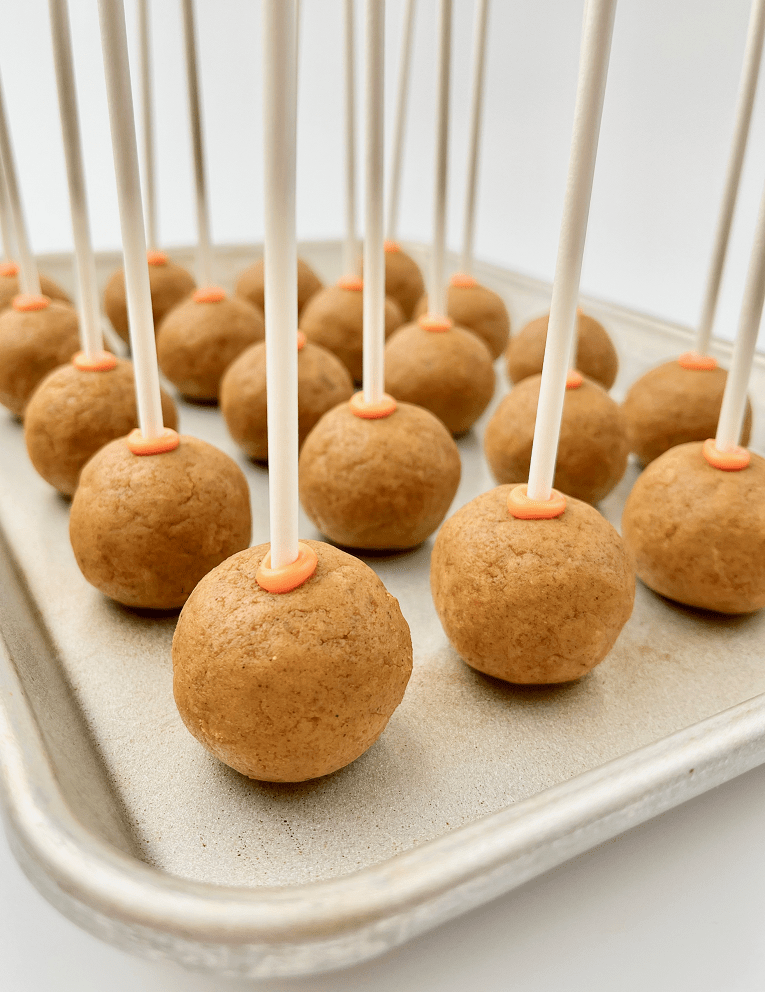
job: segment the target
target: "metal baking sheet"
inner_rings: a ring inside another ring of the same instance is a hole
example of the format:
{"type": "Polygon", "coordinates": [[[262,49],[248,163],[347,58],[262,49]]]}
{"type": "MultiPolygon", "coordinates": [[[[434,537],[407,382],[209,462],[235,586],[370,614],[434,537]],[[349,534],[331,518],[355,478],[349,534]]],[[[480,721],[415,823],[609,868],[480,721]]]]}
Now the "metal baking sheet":
{"type": "MultiPolygon", "coordinates": [[[[29,877],[61,911],[90,931],[126,949],[229,975],[267,976],[308,974],[358,963],[474,907],[608,838],[765,760],[765,631],[765,614],[726,618],[676,606],[639,585],[634,613],[607,660],[577,684],[547,688],[515,688],[477,674],[462,663],[445,638],[431,602],[427,573],[432,540],[408,554],[365,557],[399,601],[412,630],[416,662],[407,694],[380,741],[352,766],[330,777],[301,785],[267,785],[248,781],[210,757],[182,726],[172,699],[170,647],[176,616],[143,615],[114,605],[89,586],[76,567],[67,536],[68,504],[37,477],[25,454],[21,424],[0,415],[0,503],[2,595],[0,606],[0,786],[10,842],[29,877]]],[[[584,300],[616,341],[622,365],[615,396],[646,369],[688,348],[688,331],[610,305],[584,300]]],[[[180,404],[181,428],[221,447],[239,462],[251,483],[255,544],[267,540],[267,474],[236,451],[216,407],[180,404]]],[[[550,286],[488,266],[478,266],[477,276],[505,296],[515,329],[548,306],[550,286]]],[[[493,485],[480,444],[489,413],[459,443],[464,470],[454,509],[493,485]]],[[[756,403],[753,448],[765,448],[765,363],[758,356],[752,391],[756,403]]],[[[302,253],[328,280],[338,275],[339,246],[335,243],[305,245],[302,253]]],[[[227,248],[218,251],[219,276],[226,284],[255,254],[252,249],[227,248]]],[[[634,465],[600,509],[615,525],[637,469],[634,465]]],[[[47,258],[44,270],[71,285],[70,259],[47,258]]],[[[494,407],[507,389],[500,360],[494,407]]],[[[102,257],[101,276],[107,275],[117,257],[102,257]]],[[[320,537],[305,518],[301,536],[320,537]]]]}

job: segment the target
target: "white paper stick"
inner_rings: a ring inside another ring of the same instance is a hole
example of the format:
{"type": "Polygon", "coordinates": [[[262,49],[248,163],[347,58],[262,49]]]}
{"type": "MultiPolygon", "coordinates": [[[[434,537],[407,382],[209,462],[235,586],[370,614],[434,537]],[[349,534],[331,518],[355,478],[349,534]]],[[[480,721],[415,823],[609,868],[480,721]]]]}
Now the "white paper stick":
{"type": "Polygon", "coordinates": [[[356,215],[356,166],[355,143],[355,49],[354,0],[345,0],[344,9],[345,87],[345,142],[346,164],[346,230],[343,248],[343,275],[359,275],[359,266],[356,215]]]}
{"type": "Polygon", "coordinates": [[[450,93],[451,32],[452,24],[452,0],[439,0],[437,113],[434,197],[434,231],[430,270],[430,283],[428,287],[429,313],[438,316],[446,316],[445,258],[448,154],[448,136],[450,93]]]}
{"type": "Polygon", "coordinates": [[[3,260],[8,262],[14,259],[16,253],[10,204],[8,196],[4,172],[2,168],[2,163],[0,160],[0,237],[2,241],[3,260]]]}
{"type": "Polygon", "coordinates": [[[724,190],[710,264],[701,315],[697,331],[696,352],[705,356],[709,348],[721,282],[750,126],[761,61],[765,31],[765,0],[753,0],[748,29],[744,60],[737,101],[733,140],[726,174],[724,190]]]}
{"type": "Polygon", "coordinates": [[[154,248],[158,247],[157,236],[155,180],[154,126],[153,115],[153,85],[151,61],[151,42],[149,8],[149,0],[138,0],[138,52],[142,135],[143,193],[146,239],[149,247],[154,248]]]}
{"type": "Polygon", "coordinates": [[[298,409],[297,386],[297,256],[295,214],[296,163],[296,19],[295,0],[263,0],[263,54],[265,221],[265,295],[271,568],[282,568],[298,558],[298,409]]]}
{"type": "Polygon", "coordinates": [[[616,0],[587,0],[574,121],[560,238],[553,286],[551,307],[529,475],[528,495],[531,499],[547,501],[550,497],[556,459],[572,336],[574,332],[581,271],[613,29],[616,0]]]}
{"type": "Polygon", "coordinates": [[[70,23],[67,0],[49,0],[53,52],[68,185],[79,294],[79,331],[82,350],[90,358],[103,349],[103,343],[95,261],[91,242],[81,145],[80,129],[73,61],[70,23]]]}
{"type": "Polygon", "coordinates": [[[468,274],[472,274],[477,181],[482,119],[486,41],[489,0],[476,0],[473,46],[473,70],[469,132],[468,161],[464,209],[463,240],[460,264],[460,270],[468,274]]]}
{"type": "Polygon", "coordinates": [[[23,208],[21,201],[15,162],[8,125],[3,88],[0,80],[0,159],[3,169],[18,257],[20,291],[25,294],[39,295],[41,291],[36,261],[31,251],[23,208]]]}
{"type": "Polygon", "coordinates": [[[740,441],[746,406],[748,384],[765,300],[765,189],[762,195],[742,303],[738,329],[723,398],[715,443],[718,450],[729,451],[738,445],[740,441]]]}
{"type": "Polygon", "coordinates": [[[200,286],[208,286],[213,282],[212,267],[212,257],[209,216],[205,168],[197,54],[196,30],[193,0],[182,0],[185,56],[194,171],[196,212],[197,216],[197,278],[200,286]]]}
{"type": "Polygon", "coordinates": [[[146,439],[161,436],[163,428],[159,381],[142,208],[139,169],[123,0],[99,0],[98,4],[120,218],[123,248],[129,330],[135,376],[140,431],[146,439]]]}
{"type": "Polygon", "coordinates": [[[406,0],[404,12],[397,92],[392,143],[390,181],[386,229],[388,240],[395,241],[397,237],[400,189],[403,160],[404,139],[407,115],[409,86],[416,5],[416,0],[406,0]]]}
{"type": "Polygon", "coordinates": [[[379,403],[384,392],[385,301],[385,270],[383,217],[384,141],[384,54],[385,0],[366,0],[365,116],[365,202],[363,337],[363,394],[366,402],[379,403]]]}

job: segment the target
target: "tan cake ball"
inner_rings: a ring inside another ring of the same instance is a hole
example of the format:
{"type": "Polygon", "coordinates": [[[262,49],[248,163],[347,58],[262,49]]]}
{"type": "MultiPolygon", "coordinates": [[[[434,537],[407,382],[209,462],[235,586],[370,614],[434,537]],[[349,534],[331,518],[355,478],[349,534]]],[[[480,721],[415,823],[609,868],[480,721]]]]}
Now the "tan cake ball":
{"type": "MultiPolygon", "coordinates": [[[[612,387],[618,372],[618,357],[613,344],[603,325],[590,316],[578,311],[578,340],[575,367],[584,375],[602,384],[607,390],[612,387]]],[[[532,321],[511,339],[506,355],[507,374],[512,382],[517,383],[529,376],[541,373],[546,342],[549,313],[532,321]]]]}
{"type": "MultiPolygon", "coordinates": [[[[447,314],[457,325],[471,331],[484,341],[493,359],[498,358],[506,349],[510,335],[510,319],[505,303],[497,293],[468,276],[460,274],[452,278],[447,290],[447,314]]],[[[427,296],[423,296],[419,301],[414,312],[415,318],[427,312],[427,296]]]]}
{"type": "Polygon", "coordinates": [[[469,430],[491,401],[495,386],[495,374],[491,356],[485,344],[474,333],[454,325],[445,330],[427,331],[423,326],[424,317],[417,322],[406,325],[395,333],[385,347],[385,387],[387,392],[398,400],[417,405],[430,411],[441,420],[452,434],[460,434],[469,430]]]}
{"type": "MultiPolygon", "coordinates": [[[[363,307],[362,281],[348,278],[325,288],[311,298],[300,317],[299,326],[309,341],[322,346],[335,354],[345,365],[355,382],[360,382],[362,377],[363,307]]],[[[404,315],[399,305],[393,299],[385,298],[385,333],[386,339],[404,323],[404,315]]]]}
{"type": "Polygon", "coordinates": [[[704,459],[702,443],[694,442],[673,447],[653,461],[638,478],[625,505],[622,521],[623,538],[634,558],[637,574],[647,586],[659,594],[686,605],[733,615],[765,608],[765,459],[751,452],[749,466],[739,471],[726,471],[713,467],[704,459]]]}
{"type": "MultiPolygon", "coordinates": [[[[236,284],[235,290],[236,294],[246,299],[261,310],[265,311],[264,259],[262,257],[243,271],[236,284]]],[[[323,288],[323,284],[311,267],[299,257],[297,261],[298,277],[298,313],[300,314],[310,298],[323,288]]]]}
{"type": "Polygon", "coordinates": [[[568,497],[563,516],[545,520],[519,520],[509,514],[507,501],[513,485],[496,488],[473,499],[443,524],[435,541],[431,561],[431,587],[434,603],[446,634],[465,662],[480,672],[517,684],[551,684],[571,681],[585,675],[607,655],[632,612],[636,584],[630,558],[616,530],[590,505],[568,497]]]}
{"type": "MultiPolygon", "coordinates": [[[[147,252],[147,256],[154,325],[156,331],[165,315],[177,304],[192,293],[195,287],[194,278],[187,270],[169,260],[165,252],[153,251],[147,252]]],[[[113,273],[106,286],[104,296],[104,309],[117,334],[125,341],[129,342],[129,330],[124,270],[120,269],[113,273]]]]}
{"type": "MultiPolygon", "coordinates": [[[[566,388],[553,488],[592,505],[605,498],[622,478],[626,470],[629,452],[626,419],[621,408],[598,383],[583,377],[579,388],[566,388]]],[[[541,382],[541,374],[522,379],[501,402],[488,423],[484,437],[484,450],[493,474],[499,483],[528,482],[531,453],[541,382]]]]}
{"type": "MultiPolygon", "coordinates": [[[[18,276],[19,269],[16,263],[0,263],[0,311],[11,305],[13,298],[21,293],[18,276]]],[[[56,282],[40,272],[39,277],[41,293],[51,299],[57,299],[71,304],[71,300],[65,291],[56,282]]]]}
{"type": "MultiPolygon", "coordinates": [[[[245,350],[229,367],[222,380],[220,399],[221,410],[232,438],[250,458],[265,462],[268,457],[266,371],[266,358],[265,343],[261,342],[245,350]]],[[[324,414],[339,404],[349,400],[353,393],[353,383],[347,369],[335,355],[318,345],[306,342],[298,349],[298,444],[302,445],[309,433],[324,414]]]]}
{"type": "Polygon", "coordinates": [[[181,607],[201,578],[225,559],[248,546],[251,533],[251,515],[248,485],[240,468],[222,451],[196,438],[182,434],[178,448],[155,455],[134,455],[125,437],[108,443],[84,467],[71,506],[69,533],[78,566],[86,579],[105,595],[129,607],[166,610],[181,607]]]}
{"type": "Polygon", "coordinates": [[[78,318],[74,309],[62,301],[39,297],[16,296],[12,306],[0,312],[0,403],[20,418],[35,388],[54,368],[68,362],[79,349],[78,318]]]}
{"type": "Polygon", "coordinates": [[[423,294],[425,289],[423,277],[420,268],[411,256],[402,250],[396,242],[385,241],[385,289],[386,295],[398,303],[406,320],[411,319],[416,305],[423,294]]]}
{"type": "Polygon", "coordinates": [[[162,321],[157,332],[157,355],[160,368],[169,381],[173,383],[182,395],[197,400],[218,400],[222,375],[232,362],[250,345],[263,340],[265,333],[263,313],[241,297],[228,297],[220,287],[207,287],[194,293],[171,310],[162,321]]]}
{"type": "MultiPolygon", "coordinates": [[[[634,383],[627,394],[623,407],[627,420],[629,447],[645,466],[671,447],[694,441],[702,441],[715,436],[728,372],[718,366],[710,369],[685,368],[676,359],[652,369],[634,383]]],[[[748,444],[752,422],[751,405],[748,400],[742,436],[742,445],[748,444]]]]}
{"type": "MultiPolygon", "coordinates": [[[[75,492],[81,471],[87,461],[108,442],[126,435],[138,425],[133,366],[129,361],[117,359],[114,368],[101,371],[81,370],[72,362],[59,366],[44,379],[33,393],[25,412],[24,433],[28,454],[37,472],[63,495],[70,496],[75,492]]],[[[163,389],[161,395],[163,419],[167,426],[177,429],[177,412],[173,401],[163,389]]]]}
{"type": "Polygon", "coordinates": [[[299,459],[300,498],[305,512],[319,530],[336,543],[350,547],[377,550],[410,548],[419,544],[432,534],[444,518],[456,493],[461,473],[459,452],[452,438],[440,422],[426,410],[400,401],[392,414],[378,419],[366,419],[353,413],[349,404],[337,406],[323,417],[305,441],[299,459]]]}
{"type": "Polygon", "coordinates": [[[411,633],[396,601],[370,567],[350,555],[320,542],[306,541],[319,558],[316,570],[302,585],[284,594],[272,594],[259,587],[255,575],[270,545],[253,547],[225,561],[200,582],[180,615],[172,646],[175,703],[187,728],[212,754],[242,774],[261,781],[300,782],[329,774],[353,762],[377,740],[403,697],[412,669],[411,633]]]}

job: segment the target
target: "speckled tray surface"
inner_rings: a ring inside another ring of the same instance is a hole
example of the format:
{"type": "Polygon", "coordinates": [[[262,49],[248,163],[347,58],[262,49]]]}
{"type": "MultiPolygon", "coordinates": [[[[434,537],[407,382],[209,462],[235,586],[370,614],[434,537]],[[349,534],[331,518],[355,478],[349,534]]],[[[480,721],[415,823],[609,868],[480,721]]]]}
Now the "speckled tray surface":
{"type": "MultiPolygon", "coordinates": [[[[365,558],[400,602],[414,639],[414,672],[405,697],[379,742],[363,757],[336,775],[302,785],[266,785],[248,781],[210,757],[184,729],[172,700],[170,647],[176,616],[142,616],[107,601],[80,577],[67,539],[68,505],[35,474],[25,454],[21,424],[0,414],[0,525],[11,556],[30,596],[41,649],[36,651],[16,599],[5,597],[0,617],[15,668],[68,808],[99,839],[168,877],[225,887],[281,887],[334,879],[376,865],[570,780],[765,692],[765,614],[728,619],[676,606],[638,585],[635,610],[609,657],[590,675],[570,687],[514,688],[476,674],[459,660],[443,633],[431,601],[427,576],[432,539],[411,553],[365,558]]],[[[686,349],[689,340],[684,330],[590,301],[586,308],[605,323],[619,350],[621,369],[615,395],[651,366],[686,349]]],[[[180,403],[181,429],[216,444],[239,462],[251,486],[255,544],[268,540],[267,472],[238,453],[216,408],[180,403]]],[[[464,472],[453,510],[494,484],[482,454],[483,426],[508,387],[499,361],[496,400],[474,430],[458,441],[464,472]]],[[[476,274],[506,297],[515,329],[547,307],[549,288],[486,266],[476,274]]],[[[201,960],[187,953],[187,963],[240,974],[299,973],[346,963],[385,949],[377,947],[313,964],[262,965],[201,960]]],[[[755,407],[754,449],[765,451],[765,367],[758,357],[752,391],[755,407]]],[[[336,245],[308,245],[303,253],[326,278],[336,275],[336,245]]],[[[600,509],[615,525],[638,468],[634,465],[600,509]]],[[[222,281],[228,284],[253,253],[233,248],[219,253],[222,281]]],[[[51,259],[45,270],[71,285],[64,262],[51,259]]],[[[146,953],[178,954],[144,946],[135,938],[131,946],[146,953]]],[[[304,517],[300,536],[320,537],[304,517]]],[[[402,930],[387,946],[411,934],[402,930]]]]}

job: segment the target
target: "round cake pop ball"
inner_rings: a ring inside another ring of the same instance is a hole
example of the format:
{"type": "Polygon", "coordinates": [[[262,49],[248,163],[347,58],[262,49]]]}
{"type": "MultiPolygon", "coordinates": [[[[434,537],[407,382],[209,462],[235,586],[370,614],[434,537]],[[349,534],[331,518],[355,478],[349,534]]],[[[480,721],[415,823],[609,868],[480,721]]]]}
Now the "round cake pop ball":
{"type": "MultiPolygon", "coordinates": [[[[21,291],[18,278],[19,268],[17,264],[12,262],[0,263],[0,311],[10,306],[14,297],[19,295],[21,291]]],[[[41,288],[41,293],[51,299],[56,299],[71,304],[71,300],[65,291],[55,282],[40,272],[39,277],[41,288]]]]}
{"type": "Polygon", "coordinates": [[[181,607],[201,578],[217,565],[249,544],[251,529],[249,490],[244,475],[234,461],[216,448],[196,438],[182,435],[176,448],[157,454],[134,454],[130,445],[139,450],[131,435],[108,443],[84,466],[70,511],[70,538],[77,563],[86,579],[105,595],[129,607],[153,609],[171,609],[181,607]]]}
{"type": "Polygon", "coordinates": [[[11,306],[0,312],[0,403],[20,418],[35,388],[54,368],[69,361],[79,349],[78,320],[75,310],[68,304],[42,296],[29,296],[17,295],[11,306]]]}
{"type": "Polygon", "coordinates": [[[492,400],[495,384],[495,375],[491,356],[485,344],[474,334],[447,321],[431,320],[426,316],[399,329],[387,344],[385,351],[385,389],[396,399],[425,408],[439,418],[453,435],[468,431],[492,400]]]}
{"type": "Polygon", "coordinates": [[[175,306],[162,321],[157,332],[157,357],[162,372],[184,396],[198,400],[217,400],[223,374],[232,362],[250,345],[263,340],[265,332],[263,313],[247,301],[239,297],[228,297],[218,286],[195,290],[192,296],[175,306]]]}
{"type": "Polygon", "coordinates": [[[765,459],[751,452],[748,467],[729,471],[711,466],[703,455],[704,444],[695,442],[672,447],[652,462],[638,478],[625,505],[622,521],[623,538],[634,558],[637,574],[647,586],[660,594],[685,605],[731,614],[747,613],[765,607],[765,459]]]}
{"type": "Polygon", "coordinates": [[[507,503],[514,486],[498,487],[473,499],[443,524],[435,541],[431,561],[431,588],[435,606],[447,636],[466,664],[489,675],[517,684],[551,684],[571,681],[585,675],[606,656],[632,612],[636,584],[629,556],[615,529],[592,506],[567,496],[563,513],[550,519],[518,519],[510,514],[507,503]]]}
{"type": "MultiPolygon", "coordinates": [[[[618,356],[609,335],[598,321],[578,310],[578,340],[575,367],[584,375],[610,389],[616,378],[618,370],[618,356]]],[[[512,382],[517,383],[526,378],[542,371],[549,315],[545,315],[530,322],[517,334],[513,336],[506,354],[507,373],[512,382]]]]}
{"type": "MultiPolygon", "coordinates": [[[[195,287],[194,279],[188,271],[170,261],[164,252],[149,251],[147,255],[154,326],[156,330],[167,313],[182,300],[191,294],[195,287]]],[[[129,342],[129,329],[124,271],[120,268],[111,277],[106,285],[104,297],[104,309],[117,334],[125,341],[129,342]]]]}
{"type": "MultiPolygon", "coordinates": [[[[246,299],[261,310],[265,310],[264,258],[261,258],[242,272],[236,284],[235,290],[236,294],[246,299]]],[[[298,312],[301,313],[309,299],[323,288],[322,282],[310,266],[299,257],[297,262],[298,272],[298,312]]]]}
{"type": "MultiPolygon", "coordinates": [[[[592,505],[605,498],[623,477],[628,462],[627,423],[622,409],[599,384],[582,376],[579,388],[567,388],[564,401],[555,473],[553,485],[558,490],[592,505]]],[[[484,450],[493,474],[499,483],[524,482],[528,480],[533,439],[540,391],[541,374],[526,378],[515,386],[499,405],[488,423],[484,438],[484,450]]]]}
{"type": "MultiPolygon", "coordinates": [[[[85,363],[81,368],[72,362],[59,366],[44,379],[33,393],[24,415],[24,434],[28,453],[37,472],[63,495],[71,496],[76,490],[82,468],[97,451],[111,441],[126,435],[138,425],[133,366],[130,362],[110,356],[112,363],[111,368],[89,369],[85,363]]],[[[170,428],[177,428],[177,412],[172,400],[163,389],[161,393],[163,420],[170,428]]]]}
{"type": "MultiPolygon", "coordinates": [[[[343,278],[335,285],[326,287],[312,297],[301,316],[299,325],[309,341],[322,346],[335,354],[345,364],[355,382],[360,382],[362,377],[363,307],[363,284],[361,279],[343,278]]],[[[385,334],[386,338],[404,323],[404,315],[399,305],[393,299],[385,298],[385,334]]]]}
{"type": "MultiPolygon", "coordinates": [[[[266,461],[268,457],[266,390],[266,349],[263,341],[247,349],[233,362],[224,375],[221,386],[220,403],[222,412],[232,438],[249,457],[259,461],[266,461]]],[[[313,427],[328,410],[350,399],[353,393],[353,383],[347,369],[337,357],[326,349],[306,341],[305,336],[299,331],[298,356],[298,441],[301,446],[313,427]]]]}
{"type": "Polygon", "coordinates": [[[244,775],[261,781],[300,782],[329,774],[353,762],[377,740],[403,697],[413,666],[410,631],[397,602],[370,567],[345,552],[319,542],[306,541],[318,558],[316,570],[302,585],[280,596],[262,589],[255,576],[270,546],[260,545],[237,554],[206,576],[193,592],[179,619],[172,647],[175,701],[187,729],[215,756],[244,775]]]}
{"type": "Polygon", "coordinates": [[[369,417],[355,412],[350,403],[337,406],[322,418],[303,444],[299,464],[300,499],[307,515],[321,532],[340,545],[373,550],[402,549],[417,546],[435,531],[448,511],[460,481],[461,467],[458,449],[445,427],[426,409],[400,402],[389,415],[369,417]]]}
{"type": "MultiPolygon", "coordinates": [[[[453,275],[447,290],[447,315],[459,326],[471,331],[484,341],[493,359],[498,358],[507,347],[510,334],[510,320],[504,301],[496,292],[480,284],[471,276],[462,273],[453,275]]],[[[427,312],[428,297],[422,296],[415,309],[414,315],[419,316],[427,312]]]]}
{"type": "Polygon", "coordinates": [[[397,302],[401,309],[405,319],[409,320],[412,316],[417,303],[424,293],[425,288],[422,274],[419,267],[412,257],[401,249],[397,242],[391,241],[386,241],[384,246],[385,250],[385,289],[386,295],[397,302]]]}
{"type": "MultiPolygon", "coordinates": [[[[629,448],[645,466],[669,449],[680,444],[704,440],[715,435],[728,372],[716,365],[710,368],[687,367],[674,360],[652,369],[634,383],[627,394],[623,407],[627,420],[629,448]]],[[[741,441],[745,445],[749,442],[752,420],[751,406],[748,402],[741,441]]]]}

